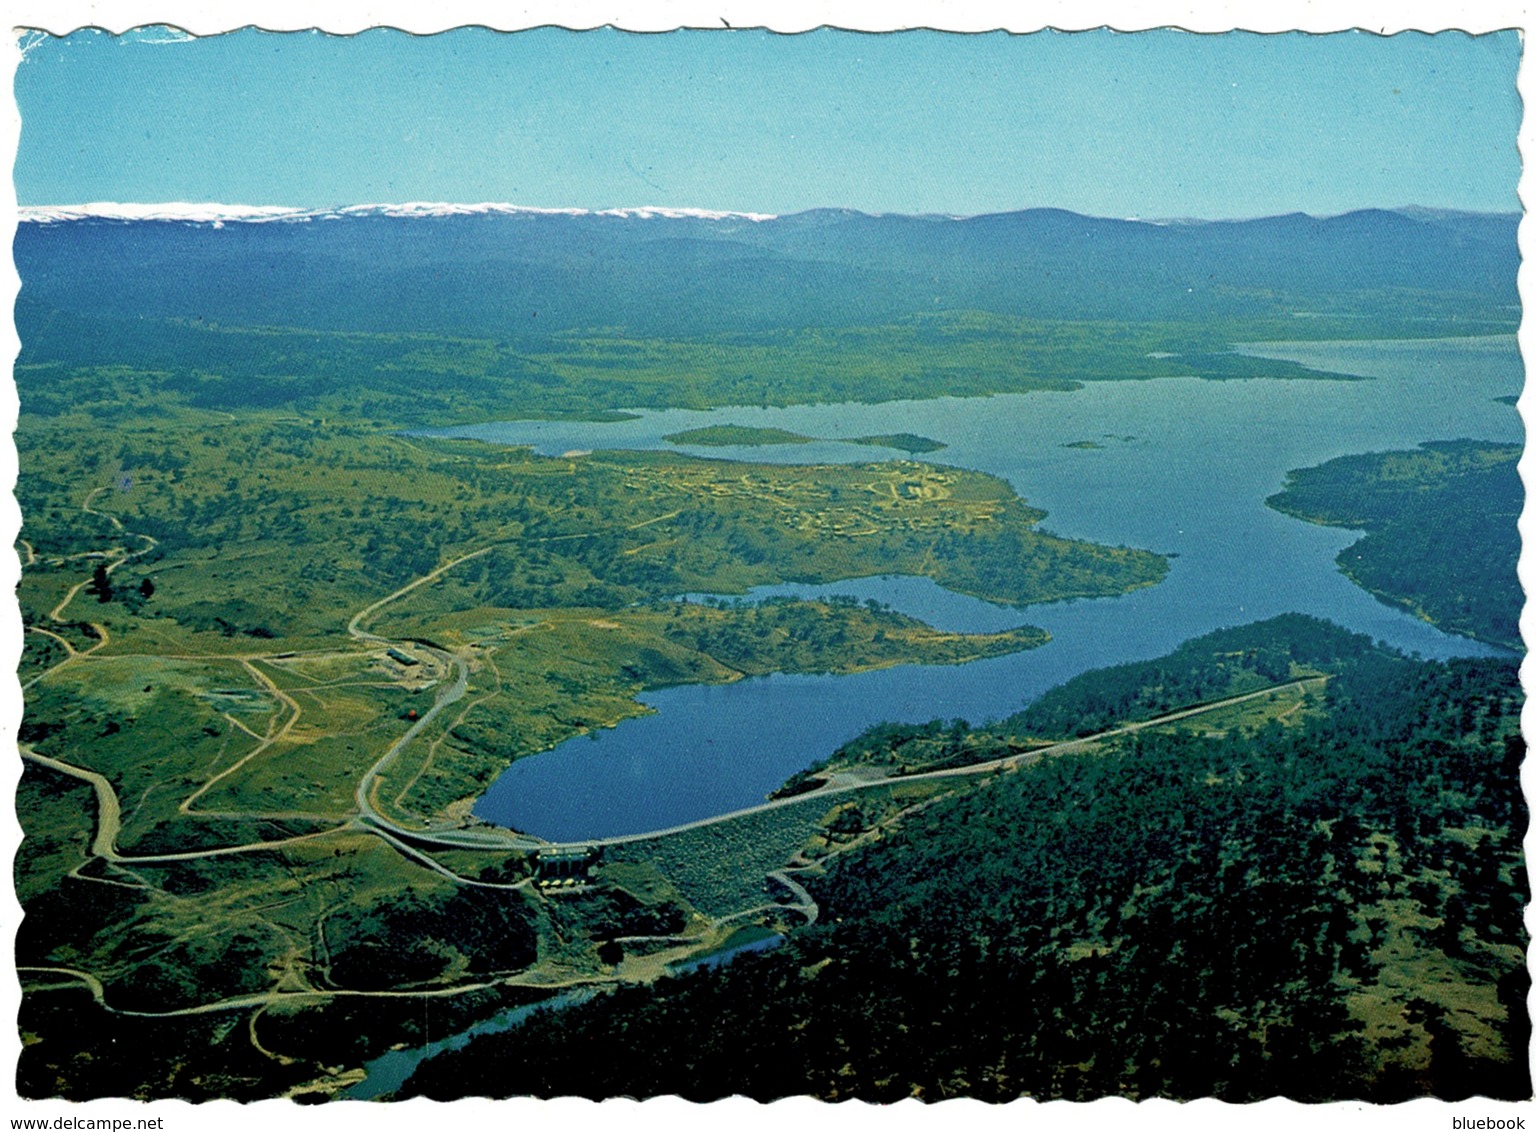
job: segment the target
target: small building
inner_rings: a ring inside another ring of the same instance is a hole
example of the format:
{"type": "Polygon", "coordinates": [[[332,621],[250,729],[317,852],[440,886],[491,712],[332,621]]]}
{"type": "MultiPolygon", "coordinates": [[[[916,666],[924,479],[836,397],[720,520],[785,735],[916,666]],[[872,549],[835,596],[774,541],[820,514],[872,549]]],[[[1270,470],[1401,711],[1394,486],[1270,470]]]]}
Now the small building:
{"type": "Polygon", "coordinates": [[[558,885],[578,885],[587,883],[592,868],[601,858],[600,848],[592,846],[564,846],[537,850],[534,862],[536,883],[541,887],[552,887],[558,885]]]}
{"type": "Polygon", "coordinates": [[[391,647],[386,650],[386,655],[391,659],[404,666],[414,666],[419,664],[418,660],[396,648],[391,647]]]}

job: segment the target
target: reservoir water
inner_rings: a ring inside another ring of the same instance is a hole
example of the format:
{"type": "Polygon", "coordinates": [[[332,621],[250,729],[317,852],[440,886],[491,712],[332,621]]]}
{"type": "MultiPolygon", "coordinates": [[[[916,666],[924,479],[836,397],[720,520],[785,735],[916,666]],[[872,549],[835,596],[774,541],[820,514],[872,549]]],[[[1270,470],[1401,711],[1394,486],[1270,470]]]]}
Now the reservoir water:
{"type": "Polygon", "coordinates": [[[1340,574],[1333,559],[1359,535],[1299,522],[1265,507],[1264,499],[1282,487],[1287,470],[1354,453],[1408,448],[1424,441],[1465,438],[1517,442],[1524,436],[1516,410],[1496,398],[1520,393],[1523,372],[1513,337],[1411,342],[1274,343],[1245,347],[1245,352],[1368,379],[1207,381],[1195,378],[1093,382],[1076,391],[886,403],[652,412],[618,423],[519,421],[460,428],[447,433],[558,453],[605,448],[671,448],[664,435],[711,424],[775,427],[825,439],[811,445],[680,449],[701,456],[785,463],[856,462],[907,457],[904,453],[835,442],[837,437],[912,432],[948,445],[921,459],[998,474],[1032,505],[1049,512],[1040,528],[1059,535],[1174,554],[1163,583],[1125,596],[1009,609],[949,593],[924,578],[865,579],[815,587],[773,587],[763,593],[840,594],[875,598],[944,629],[987,631],[1028,623],[1051,631],[1049,645],[1014,655],[948,667],[901,667],[847,676],[772,676],[729,685],[679,687],[641,695],[654,713],[513,764],[479,802],[476,815],[553,840],[584,840],[656,830],[756,804],[785,779],[877,722],[964,718],[974,723],[1009,715],[1050,687],[1092,668],[1161,655],[1193,636],[1291,611],[1313,614],[1426,658],[1497,651],[1444,633],[1371,597],[1340,574]]]}

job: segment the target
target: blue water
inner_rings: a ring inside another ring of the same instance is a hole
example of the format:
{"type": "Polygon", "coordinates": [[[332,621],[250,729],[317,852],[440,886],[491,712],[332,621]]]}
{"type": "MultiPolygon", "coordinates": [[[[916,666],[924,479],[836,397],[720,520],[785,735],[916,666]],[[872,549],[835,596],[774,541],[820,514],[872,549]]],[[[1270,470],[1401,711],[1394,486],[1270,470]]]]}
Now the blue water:
{"type": "Polygon", "coordinates": [[[538,1011],[553,1011],[593,999],[599,991],[591,987],[579,987],[551,998],[505,1010],[483,1021],[447,1037],[413,1048],[392,1050],[363,1064],[366,1077],[341,1093],[342,1100],[370,1100],[385,1096],[398,1090],[423,1062],[446,1051],[460,1049],[477,1036],[503,1032],[519,1027],[538,1011]]]}
{"type": "MultiPolygon", "coordinates": [[[[601,991],[593,986],[580,986],[547,999],[507,1009],[454,1034],[416,1047],[389,1051],[364,1063],[365,1077],[339,1094],[345,1100],[376,1100],[397,1092],[422,1063],[444,1052],[460,1049],[477,1037],[516,1029],[538,1012],[552,1012],[593,1000],[601,991]]],[[[671,965],[670,974],[679,975],[699,970],[723,967],[742,955],[774,949],[784,942],[786,936],[775,934],[740,944],[701,958],[671,965]]]]}
{"type": "MultiPolygon", "coordinates": [[[[725,686],[678,687],[640,697],[655,713],[516,763],[498,779],[475,809],[480,817],[554,840],[578,840],[655,830],[755,804],[786,778],[879,721],[962,717],[975,723],[1013,713],[1044,690],[1088,669],[1161,655],[1193,636],[1291,611],[1310,613],[1423,656],[1485,655],[1496,650],[1447,634],[1377,601],[1338,573],[1333,558],[1358,535],[1289,519],[1263,505],[1283,484],[1286,471],[1352,453],[1412,447],[1422,441],[1467,438],[1517,442],[1524,438],[1517,412],[1493,398],[1520,392],[1523,374],[1513,337],[1404,343],[1265,344],[1247,352],[1373,378],[1369,381],[1176,379],[1094,382],[1077,391],[914,402],[655,412],[625,423],[509,422],[454,430],[452,434],[533,447],[548,454],[595,448],[671,448],[660,437],[687,428],[723,423],[780,428],[825,437],[914,432],[950,446],[920,459],[990,472],[1006,478],[1026,501],[1049,512],[1041,528],[1064,536],[1176,554],[1162,584],[1119,597],[1009,609],[948,593],[925,579],[868,579],[817,587],[774,587],[768,592],[870,596],[947,630],[990,631],[1027,623],[1048,629],[1054,639],[1041,649],[957,666],[896,668],[848,676],[772,676],[725,686]],[[1066,448],[1079,440],[1094,440],[1100,448],[1066,448]]],[[[700,455],[783,463],[868,461],[902,456],[857,445],[829,444],[693,451],[700,455]]]]}
{"type": "Polygon", "coordinates": [[[783,943],[786,937],[781,934],[776,934],[746,942],[702,958],[680,962],[671,966],[671,973],[675,975],[687,973],[702,969],[715,969],[726,965],[741,955],[775,949],[783,943]]]}

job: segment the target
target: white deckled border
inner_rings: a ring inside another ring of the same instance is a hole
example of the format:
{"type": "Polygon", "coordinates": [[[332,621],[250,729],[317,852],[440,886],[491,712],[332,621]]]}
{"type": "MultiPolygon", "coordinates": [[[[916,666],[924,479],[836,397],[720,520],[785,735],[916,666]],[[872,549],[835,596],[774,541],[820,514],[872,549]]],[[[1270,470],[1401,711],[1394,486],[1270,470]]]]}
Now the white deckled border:
{"type": "MultiPolygon", "coordinates": [[[[718,0],[355,0],[4,0],[5,21],[13,28],[38,28],[60,34],[91,25],[117,33],[145,25],[166,25],[204,36],[252,24],[272,30],[318,29],[342,35],[381,25],[427,35],[470,23],[508,31],[545,25],[661,32],[677,28],[766,27],[786,34],[828,25],[874,32],[924,26],[955,31],[1181,27],[1192,31],[1327,32],[1358,28],[1381,34],[1458,29],[1475,33],[1532,26],[1530,5],[1519,0],[1287,0],[1246,4],[1225,0],[1030,0],[1013,4],[990,0],[718,0]]],[[[1084,1106],[1022,1102],[996,1108],[967,1100],[926,1107],[913,1102],[882,1108],[855,1102],[833,1107],[799,1097],[766,1106],[737,1099],[702,1108],[676,1101],[464,1101],[445,1107],[421,1100],[390,1106],[347,1104],[300,1108],[279,1100],[242,1107],[228,1101],[198,1107],[178,1102],[17,1102],[13,1073],[20,1047],[15,1023],[20,990],[8,957],[0,976],[0,1104],[8,1118],[160,1118],[166,1132],[261,1132],[358,1127],[393,1132],[437,1126],[457,1132],[586,1132],[597,1129],[648,1132],[828,1130],[955,1128],[970,1132],[1058,1132],[1145,1127],[1193,1132],[1294,1132],[1450,1130],[1452,1116],[1524,1116],[1536,1129],[1536,1105],[1418,1101],[1382,1109],[1353,1104],[1303,1106],[1284,1100],[1239,1108],[1205,1100],[1186,1105],[1105,1100],[1084,1106]]],[[[21,526],[14,497],[17,402],[13,383],[0,386],[0,590],[13,593],[20,566],[8,549],[21,526]]],[[[10,746],[21,711],[14,673],[22,630],[14,601],[0,599],[0,728],[10,746]]],[[[12,758],[0,772],[0,858],[9,868],[21,835],[12,806],[21,760],[12,758]]],[[[1527,311],[1536,299],[1536,237],[1522,225],[1521,294],[1527,311]]],[[[0,941],[10,957],[20,912],[11,883],[0,884],[0,941]]],[[[17,218],[14,185],[4,176],[0,181],[0,239],[10,246],[17,218]]],[[[14,157],[20,122],[10,97],[0,107],[0,150],[14,157]]],[[[9,256],[0,257],[0,304],[13,305],[20,284],[9,256]]],[[[14,326],[0,319],[0,359],[14,360],[18,347],[14,326]]],[[[7,92],[21,54],[12,42],[0,50],[7,92]]],[[[1528,106],[1536,97],[1529,60],[1522,60],[1519,89],[1528,106]]],[[[1536,556],[1522,558],[1521,576],[1528,591],[1536,591],[1536,556]]],[[[1528,393],[1520,404],[1529,431],[1536,431],[1536,400],[1528,393]]],[[[1533,357],[1536,334],[1527,324],[1519,336],[1524,356],[1533,357]]],[[[1528,542],[1536,537],[1536,514],[1528,507],[1520,528],[1528,542]]],[[[1529,118],[1520,133],[1521,153],[1528,156],[1535,140],[1529,118]]],[[[1527,640],[1536,640],[1536,616],[1528,609],[1521,623],[1527,640]]],[[[1521,463],[1529,495],[1536,478],[1530,454],[1521,463]]],[[[1522,775],[1528,799],[1536,778],[1531,759],[1522,775]]],[[[1536,734],[1536,706],[1527,704],[1526,735],[1536,734]]],[[[1530,697],[1536,671],[1527,661],[1524,684],[1530,697]]],[[[1534,187],[1523,174],[1520,197],[1530,202],[1534,187]]],[[[1536,837],[1527,836],[1527,859],[1536,859],[1536,837]]]]}
{"type": "Polygon", "coordinates": [[[633,31],[665,31],[680,27],[766,27],[787,33],[829,25],[875,32],[926,26],[958,31],[1114,28],[1132,30],[1173,25],[1204,33],[1241,29],[1266,32],[1301,30],[1321,32],[1361,28],[1375,32],[1459,29],[1476,32],[1526,26],[1528,7],[1509,0],[1368,0],[1235,2],[1231,0],[1041,0],[1013,4],[990,0],[741,0],[536,0],[501,5],[481,0],[439,0],[429,5],[416,0],[226,0],[8,0],[5,6],[11,26],[41,27],[57,33],[95,25],[116,33],[147,24],[165,24],[204,36],[251,23],[272,30],[321,29],[342,35],[382,24],[425,34],[471,23],[506,30],[553,24],[579,29],[611,25],[633,31]]]}

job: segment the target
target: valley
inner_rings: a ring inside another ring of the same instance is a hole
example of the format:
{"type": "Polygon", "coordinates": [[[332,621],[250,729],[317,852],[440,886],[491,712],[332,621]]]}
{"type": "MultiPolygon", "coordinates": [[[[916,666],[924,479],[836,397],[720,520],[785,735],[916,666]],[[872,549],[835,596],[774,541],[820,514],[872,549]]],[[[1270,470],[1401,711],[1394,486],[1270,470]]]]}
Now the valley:
{"type": "Polygon", "coordinates": [[[23,224],[19,452],[23,846],[17,857],[23,1096],[303,1100],[522,1092],[801,1091],[827,1097],[1350,1094],[1393,1099],[1446,1088],[1460,1064],[1498,1095],[1517,1095],[1520,801],[1511,591],[1519,371],[1497,235],[1471,239],[1441,285],[1405,297],[1389,264],[1323,272],[1369,233],[1440,248],[1453,226],[1392,214],[1179,233],[1052,214],[955,222],[976,260],[943,282],[958,299],[935,312],[902,297],[941,257],[924,229],[848,216],[800,248],[810,217],[768,220],[350,214],[314,228],[250,221],[237,255],[203,221],[56,219],[23,224]],[[1007,248],[1059,270],[1047,232],[1158,247],[1160,283],[1118,314],[1094,306],[1108,259],[1053,292],[998,266],[1007,248]],[[1026,1069],[891,1035],[974,1008],[973,993],[1008,1002],[1041,1035],[1074,1016],[1068,1061],[999,1022],[983,1045],[1030,1050],[1026,1069]],[[458,268],[396,302],[384,327],[364,300],[394,287],[371,264],[437,263],[424,223],[476,236],[502,282],[500,305],[468,301],[458,268]],[[1121,982],[1153,1004],[1155,1040],[1234,1050],[1226,1077],[1113,1048],[1121,982]],[[689,1017],[709,1018],[699,1049],[723,1033],[794,1034],[766,1078],[677,1052],[689,1017]],[[722,255],[699,269],[692,325],[671,300],[633,305],[677,270],[653,233],[684,230],[722,255]],[[1250,291],[1226,241],[1269,241],[1291,239],[1288,298],[1250,291]],[[547,292],[578,237],[646,276],[617,298],[600,277],[547,292]],[[1460,517],[1480,570],[1435,572],[1425,514],[1460,517]],[[651,1027],[665,1056],[610,1057],[611,1075],[575,1080],[585,1047],[651,1027]],[[222,284],[213,292],[112,273],[152,250],[222,284]],[[1172,281],[1225,264],[1195,318],[1174,308],[1172,281]],[[1232,948],[1179,965],[1210,920],[1215,891],[1232,948]],[[771,303],[737,256],[804,279],[771,303]],[[342,261],[353,285],[314,291],[305,270],[342,261]],[[541,296],[539,329],[508,322],[521,287],[541,296]],[[1321,853],[1351,902],[1337,905],[1306,869],[1321,853]],[[1305,1072],[1338,1039],[1350,1053],[1321,1084],[1305,1072]],[[1301,933],[1317,950],[1262,954],[1261,939],[1301,933]],[[789,1004],[794,1024],[744,983],[756,977],[789,1004]],[[1295,344],[1295,306],[1322,311],[1295,344]],[[856,1050],[845,1019],[880,1037],[856,1050]]]}

